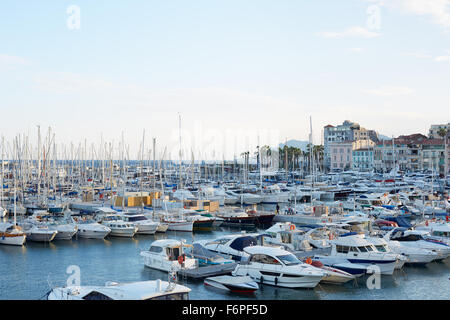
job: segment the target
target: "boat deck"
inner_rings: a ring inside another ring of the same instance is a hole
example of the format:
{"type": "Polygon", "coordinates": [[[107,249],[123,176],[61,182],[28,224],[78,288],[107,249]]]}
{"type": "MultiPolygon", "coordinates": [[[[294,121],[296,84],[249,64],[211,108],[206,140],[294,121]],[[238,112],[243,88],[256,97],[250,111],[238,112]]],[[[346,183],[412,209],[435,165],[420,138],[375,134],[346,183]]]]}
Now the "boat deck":
{"type": "Polygon", "coordinates": [[[228,263],[226,264],[218,265],[214,265],[201,267],[194,269],[190,269],[182,270],[178,271],[179,276],[191,278],[195,279],[199,279],[208,277],[213,276],[229,274],[234,270],[238,263],[228,263]]]}

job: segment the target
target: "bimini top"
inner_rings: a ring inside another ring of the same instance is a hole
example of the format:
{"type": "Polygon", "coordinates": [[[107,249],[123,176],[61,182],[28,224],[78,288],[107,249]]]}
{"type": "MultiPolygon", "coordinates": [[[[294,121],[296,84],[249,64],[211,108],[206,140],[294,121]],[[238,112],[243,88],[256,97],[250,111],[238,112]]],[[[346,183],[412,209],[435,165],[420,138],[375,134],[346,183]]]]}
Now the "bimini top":
{"type": "Polygon", "coordinates": [[[241,251],[245,248],[250,246],[254,246],[257,245],[257,241],[255,237],[253,236],[242,236],[244,237],[239,237],[234,240],[229,246],[233,249],[238,250],[236,251],[241,251]]]}
{"type": "Polygon", "coordinates": [[[274,247],[260,246],[256,245],[258,246],[253,246],[247,247],[243,250],[247,253],[252,255],[259,254],[264,254],[272,256],[276,256],[293,254],[285,250],[281,249],[281,247],[274,247]]]}

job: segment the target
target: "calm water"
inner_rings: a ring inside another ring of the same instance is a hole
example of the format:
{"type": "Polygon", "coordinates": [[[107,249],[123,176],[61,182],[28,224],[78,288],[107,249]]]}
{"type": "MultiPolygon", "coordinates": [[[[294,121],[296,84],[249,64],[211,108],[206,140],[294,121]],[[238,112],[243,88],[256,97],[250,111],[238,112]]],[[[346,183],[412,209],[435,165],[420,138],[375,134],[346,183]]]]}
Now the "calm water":
{"type": "MultiPolygon", "coordinates": [[[[153,240],[167,238],[185,239],[189,243],[195,240],[216,237],[236,231],[228,228],[221,228],[210,232],[192,233],[169,232],[152,236],[137,236],[133,239],[110,238],[105,240],[75,239],[68,241],[55,241],[49,244],[30,242],[22,247],[0,245],[0,299],[41,299],[52,286],[65,286],[67,277],[66,270],[69,265],[78,265],[81,270],[81,285],[102,285],[107,281],[116,281],[120,282],[159,279],[167,280],[167,273],[146,268],[139,254],[141,250],[148,249],[153,240]]],[[[206,287],[201,280],[178,280],[192,289],[190,298],[195,300],[216,299],[406,299],[450,299],[450,258],[444,262],[432,263],[424,267],[406,267],[392,276],[381,276],[381,290],[369,290],[365,285],[365,279],[359,279],[358,284],[350,283],[343,285],[321,285],[313,289],[289,289],[264,286],[252,296],[227,293],[206,287]]]]}

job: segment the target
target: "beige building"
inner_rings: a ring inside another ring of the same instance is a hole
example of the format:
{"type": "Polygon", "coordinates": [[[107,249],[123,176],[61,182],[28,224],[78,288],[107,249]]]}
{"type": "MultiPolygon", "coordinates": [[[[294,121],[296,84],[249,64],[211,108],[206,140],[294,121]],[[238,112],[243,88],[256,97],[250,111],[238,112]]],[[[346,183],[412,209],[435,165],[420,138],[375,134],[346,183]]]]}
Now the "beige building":
{"type": "Polygon", "coordinates": [[[440,133],[442,129],[447,131],[448,133],[450,130],[450,123],[446,123],[448,124],[431,125],[430,129],[429,130],[429,138],[440,139],[444,138],[443,137],[440,133]]]}

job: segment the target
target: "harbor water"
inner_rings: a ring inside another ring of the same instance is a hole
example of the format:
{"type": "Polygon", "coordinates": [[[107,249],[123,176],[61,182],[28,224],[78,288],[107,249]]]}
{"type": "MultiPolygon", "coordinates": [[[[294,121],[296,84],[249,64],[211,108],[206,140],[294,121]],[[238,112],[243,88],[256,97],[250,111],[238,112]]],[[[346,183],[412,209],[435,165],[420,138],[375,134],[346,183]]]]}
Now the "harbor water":
{"type": "MultiPolygon", "coordinates": [[[[0,299],[42,299],[53,286],[64,286],[72,273],[66,273],[69,266],[79,266],[81,285],[103,285],[108,281],[126,282],[161,279],[168,280],[168,274],[145,267],[139,251],[148,249],[154,240],[167,238],[176,239],[186,239],[187,243],[203,239],[213,239],[222,235],[239,232],[237,229],[219,228],[209,232],[196,232],[192,233],[174,232],[152,235],[138,235],[133,238],[108,238],[104,240],[84,239],[73,239],[69,241],[55,241],[48,243],[27,242],[24,247],[8,246],[0,246],[0,299]]],[[[274,299],[279,300],[332,299],[401,300],[428,299],[450,299],[450,258],[442,262],[433,262],[421,267],[408,267],[395,271],[394,276],[381,276],[380,289],[369,289],[366,284],[367,276],[343,285],[335,285],[321,284],[314,289],[296,289],[280,288],[264,285],[257,292],[249,295],[223,292],[217,289],[204,286],[203,280],[178,279],[179,282],[191,288],[190,299],[195,300],[224,299],[256,299],[263,300],[274,299]]]]}

